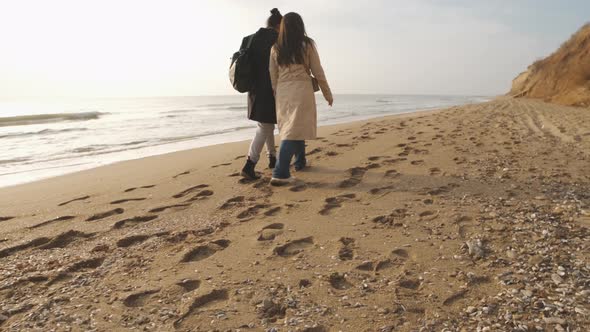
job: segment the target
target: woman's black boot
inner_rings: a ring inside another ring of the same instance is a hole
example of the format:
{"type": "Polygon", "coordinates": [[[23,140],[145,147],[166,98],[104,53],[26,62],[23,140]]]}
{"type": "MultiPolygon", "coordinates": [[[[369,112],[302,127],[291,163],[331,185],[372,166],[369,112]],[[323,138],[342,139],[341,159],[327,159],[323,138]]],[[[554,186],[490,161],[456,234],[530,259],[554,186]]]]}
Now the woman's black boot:
{"type": "Polygon", "coordinates": [[[252,162],[249,157],[241,172],[241,176],[247,179],[254,180],[260,179],[260,176],[256,174],[255,169],[256,163],[252,162]]]}

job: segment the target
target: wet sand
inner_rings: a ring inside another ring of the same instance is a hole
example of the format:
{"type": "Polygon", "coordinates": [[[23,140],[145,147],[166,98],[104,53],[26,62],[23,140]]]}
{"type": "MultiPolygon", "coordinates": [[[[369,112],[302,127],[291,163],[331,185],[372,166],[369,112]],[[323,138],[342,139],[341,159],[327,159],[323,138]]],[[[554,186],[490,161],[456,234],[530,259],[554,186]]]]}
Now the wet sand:
{"type": "Polygon", "coordinates": [[[249,142],[232,143],[124,162],[87,171],[0,190],[0,330],[115,331],[132,329],[158,331],[453,331],[559,330],[584,331],[590,324],[590,230],[590,109],[564,107],[527,99],[500,99],[487,103],[320,128],[320,140],[307,142],[309,169],[294,174],[298,180],[293,186],[271,187],[264,159],[257,168],[264,178],[249,183],[239,177],[249,142]]]}

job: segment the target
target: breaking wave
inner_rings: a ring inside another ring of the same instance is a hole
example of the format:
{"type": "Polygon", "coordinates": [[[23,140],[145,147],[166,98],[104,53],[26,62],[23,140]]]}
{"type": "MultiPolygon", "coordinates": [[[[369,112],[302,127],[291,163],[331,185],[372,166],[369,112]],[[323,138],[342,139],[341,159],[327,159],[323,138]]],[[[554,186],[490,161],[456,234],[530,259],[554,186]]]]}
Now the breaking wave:
{"type": "Polygon", "coordinates": [[[23,116],[4,117],[0,117],[0,127],[15,126],[20,126],[38,124],[61,122],[70,121],[84,121],[97,119],[103,115],[108,113],[94,112],[82,112],[80,113],[72,113],[50,114],[29,115],[23,116]]]}
{"type": "Polygon", "coordinates": [[[0,138],[16,138],[32,136],[39,135],[50,135],[71,132],[85,131],[89,129],[87,128],[68,128],[64,129],[58,129],[60,130],[52,129],[46,129],[38,131],[32,132],[23,132],[9,133],[4,135],[0,135],[0,138]]]}

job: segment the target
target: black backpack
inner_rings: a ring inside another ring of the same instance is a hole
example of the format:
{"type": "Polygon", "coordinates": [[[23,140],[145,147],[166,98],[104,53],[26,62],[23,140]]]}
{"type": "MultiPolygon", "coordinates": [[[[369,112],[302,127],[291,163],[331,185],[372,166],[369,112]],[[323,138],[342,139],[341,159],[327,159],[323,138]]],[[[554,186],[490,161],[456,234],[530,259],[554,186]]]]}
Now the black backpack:
{"type": "Polygon", "coordinates": [[[250,91],[254,83],[254,77],[253,62],[249,52],[250,47],[254,38],[254,35],[250,35],[248,39],[246,47],[233,54],[229,70],[229,75],[230,81],[235,90],[241,93],[250,91]]]}

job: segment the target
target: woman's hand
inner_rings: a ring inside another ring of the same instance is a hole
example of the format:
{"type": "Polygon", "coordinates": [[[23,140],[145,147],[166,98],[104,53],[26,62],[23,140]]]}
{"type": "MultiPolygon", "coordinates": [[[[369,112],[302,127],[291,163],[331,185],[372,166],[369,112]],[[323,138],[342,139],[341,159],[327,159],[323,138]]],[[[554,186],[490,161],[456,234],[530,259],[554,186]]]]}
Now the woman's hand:
{"type": "Polygon", "coordinates": [[[333,98],[331,98],[327,100],[329,106],[332,107],[333,103],[333,98]]]}

